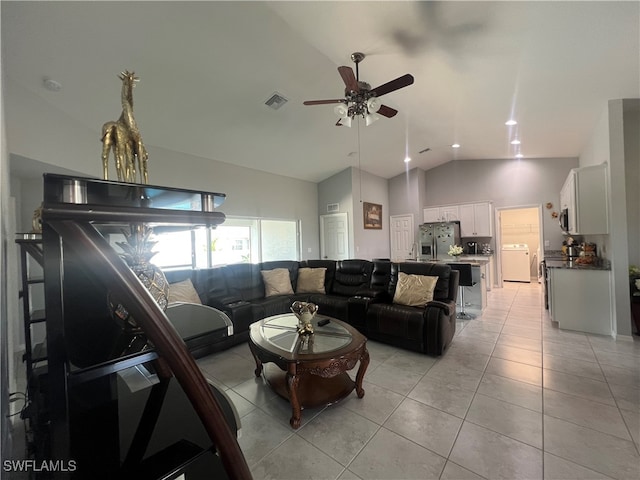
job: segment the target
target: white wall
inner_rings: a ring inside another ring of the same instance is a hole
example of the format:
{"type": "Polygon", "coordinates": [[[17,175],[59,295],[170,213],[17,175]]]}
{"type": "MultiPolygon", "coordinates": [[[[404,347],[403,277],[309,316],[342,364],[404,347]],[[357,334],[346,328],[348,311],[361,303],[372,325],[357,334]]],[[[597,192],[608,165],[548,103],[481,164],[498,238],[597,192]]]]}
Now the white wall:
{"type": "Polygon", "coordinates": [[[346,213],[347,215],[349,240],[348,245],[348,254],[349,258],[353,258],[355,248],[354,245],[354,201],[353,182],[352,180],[354,169],[350,168],[346,169],[326,179],[318,184],[318,206],[317,215],[324,215],[330,213],[346,213]],[[338,210],[333,212],[328,212],[328,205],[338,204],[338,210]]]}
{"type": "Polygon", "coordinates": [[[375,258],[388,258],[390,254],[389,211],[389,193],[387,180],[364,171],[353,168],[352,174],[353,207],[354,213],[353,217],[354,223],[354,250],[353,257],[369,260],[375,258]],[[382,205],[382,229],[364,229],[364,217],[363,202],[373,203],[382,205]]]}
{"type": "MultiPolygon", "coordinates": [[[[219,209],[227,215],[259,217],[278,219],[300,219],[302,227],[302,258],[319,258],[319,227],[317,219],[317,184],[237,166],[218,161],[170,151],[147,144],[149,155],[149,184],[225,193],[228,201],[219,209]]],[[[102,177],[101,146],[98,132],[72,120],[62,112],[52,107],[43,99],[14,84],[11,88],[11,95],[5,95],[7,114],[7,131],[9,151],[15,159],[26,158],[41,162],[45,169],[49,164],[55,172],[59,167],[94,177],[102,177]]],[[[28,228],[24,223],[42,200],[41,179],[37,181],[18,179],[23,183],[21,195],[21,210],[17,214],[23,224],[20,228],[28,228]]]]}
{"type": "Polygon", "coordinates": [[[629,252],[629,263],[640,267],[640,161],[640,108],[640,100],[625,100],[623,105],[624,111],[625,168],[627,211],[628,242],[629,252]]]}
{"type": "Polygon", "coordinates": [[[613,303],[614,331],[617,335],[629,336],[632,332],[629,299],[628,269],[631,258],[638,258],[640,206],[638,202],[638,170],[639,156],[638,137],[640,100],[636,99],[610,100],[605,108],[594,130],[591,140],[580,156],[580,166],[599,164],[606,161],[609,165],[609,207],[609,235],[601,236],[611,262],[613,303]]]}
{"type": "Polygon", "coordinates": [[[327,214],[327,205],[337,203],[339,204],[339,212],[347,213],[349,225],[349,258],[355,258],[368,259],[386,257],[390,256],[389,231],[389,217],[390,213],[388,184],[387,180],[353,167],[349,167],[344,170],[323,181],[318,184],[318,215],[327,214]],[[363,202],[376,203],[382,205],[383,228],[379,230],[366,230],[363,226],[363,202]]]}
{"type": "MultiPolygon", "coordinates": [[[[8,291],[8,263],[7,246],[12,240],[9,220],[13,214],[10,209],[8,152],[6,148],[5,121],[5,110],[4,105],[0,105],[0,229],[0,418],[1,434],[0,438],[1,452],[1,459],[11,458],[12,440],[10,431],[9,408],[9,394],[12,389],[10,382],[10,371],[13,375],[13,366],[9,359],[13,351],[10,338],[12,337],[9,325],[9,311],[7,307],[8,291]]],[[[0,78],[0,95],[5,88],[3,78],[0,78]]]]}
{"type": "Polygon", "coordinates": [[[414,241],[417,242],[417,234],[419,227],[423,222],[423,206],[425,202],[426,194],[426,183],[425,179],[426,173],[423,169],[413,168],[400,175],[392,178],[388,182],[390,205],[389,204],[390,215],[399,215],[412,214],[414,219],[414,241]]]}

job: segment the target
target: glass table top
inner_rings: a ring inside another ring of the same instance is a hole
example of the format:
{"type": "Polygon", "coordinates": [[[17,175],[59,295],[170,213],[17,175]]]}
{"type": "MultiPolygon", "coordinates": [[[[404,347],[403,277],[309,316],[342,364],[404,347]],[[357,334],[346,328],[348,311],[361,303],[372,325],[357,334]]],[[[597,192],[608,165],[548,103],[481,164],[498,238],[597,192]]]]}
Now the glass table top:
{"type": "Polygon", "coordinates": [[[314,335],[298,335],[297,330],[298,320],[294,314],[290,313],[272,317],[263,321],[260,327],[260,334],[267,342],[276,347],[291,353],[324,353],[333,351],[344,347],[352,341],[352,336],[346,328],[334,321],[330,321],[327,325],[318,326],[318,322],[328,317],[316,315],[313,320],[314,335]]]}

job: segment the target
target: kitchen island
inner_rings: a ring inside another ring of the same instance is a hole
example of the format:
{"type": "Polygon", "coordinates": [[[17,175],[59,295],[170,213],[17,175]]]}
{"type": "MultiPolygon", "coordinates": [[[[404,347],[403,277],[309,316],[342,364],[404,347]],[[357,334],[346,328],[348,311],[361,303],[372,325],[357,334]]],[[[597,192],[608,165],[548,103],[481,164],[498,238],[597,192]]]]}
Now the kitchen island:
{"type": "Polygon", "coordinates": [[[575,261],[559,260],[547,260],[546,264],[548,283],[548,292],[549,314],[552,321],[557,322],[559,328],[581,332],[608,335],[612,335],[612,318],[611,279],[610,263],[605,260],[599,260],[593,264],[579,264],[575,261]]]}
{"type": "MultiPolygon", "coordinates": [[[[493,257],[482,255],[461,255],[458,259],[445,261],[445,263],[459,262],[460,263],[470,263],[472,267],[472,276],[473,286],[459,287],[465,289],[464,299],[465,299],[466,308],[481,314],[487,306],[487,291],[490,290],[490,268],[493,257]]],[[[461,308],[461,295],[458,295],[457,304],[457,308],[459,312],[461,308]]]]}
{"type": "MultiPolygon", "coordinates": [[[[454,263],[470,263],[472,267],[472,279],[475,285],[471,286],[459,287],[465,289],[465,303],[467,309],[471,309],[473,313],[481,314],[487,306],[487,291],[490,290],[489,282],[490,274],[490,268],[492,264],[493,257],[489,255],[461,255],[457,258],[451,257],[440,260],[417,260],[419,262],[454,263]]],[[[458,294],[456,310],[461,312],[461,295],[458,294]]],[[[417,261],[415,260],[408,260],[409,261],[417,261]]]]}

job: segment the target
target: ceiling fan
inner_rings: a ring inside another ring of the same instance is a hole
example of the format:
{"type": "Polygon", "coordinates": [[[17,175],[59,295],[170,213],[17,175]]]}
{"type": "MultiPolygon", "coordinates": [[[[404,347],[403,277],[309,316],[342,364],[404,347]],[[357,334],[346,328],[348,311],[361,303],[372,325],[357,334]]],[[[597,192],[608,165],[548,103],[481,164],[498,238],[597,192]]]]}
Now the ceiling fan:
{"type": "Polygon", "coordinates": [[[356,74],[350,66],[341,66],[337,69],[345,84],[345,99],[313,100],[302,102],[307,105],[338,104],[333,111],[341,117],[335,126],[351,126],[351,121],[357,116],[362,116],[367,126],[378,119],[380,115],[390,118],[396,115],[398,111],[381,103],[379,97],[414,83],[414,76],[407,74],[372,89],[369,84],[359,80],[359,64],[365,57],[365,53],[355,52],[350,56],[356,67],[356,74]]]}

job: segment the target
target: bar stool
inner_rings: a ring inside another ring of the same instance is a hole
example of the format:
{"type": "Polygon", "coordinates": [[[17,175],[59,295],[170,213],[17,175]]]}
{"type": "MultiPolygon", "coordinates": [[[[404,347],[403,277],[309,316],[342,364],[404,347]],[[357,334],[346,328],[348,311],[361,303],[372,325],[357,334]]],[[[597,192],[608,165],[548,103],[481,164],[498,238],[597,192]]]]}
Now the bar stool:
{"type": "Polygon", "coordinates": [[[457,313],[457,319],[472,319],[476,316],[465,311],[464,291],[465,287],[470,287],[476,284],[473,280],[472,275],[472,267],[470,263],[450,263],[451,269],[459,271],[459,284],[461,311],[457,313]]]}

